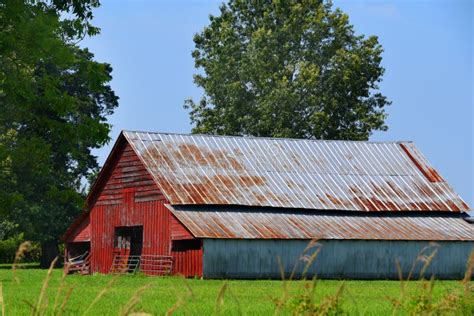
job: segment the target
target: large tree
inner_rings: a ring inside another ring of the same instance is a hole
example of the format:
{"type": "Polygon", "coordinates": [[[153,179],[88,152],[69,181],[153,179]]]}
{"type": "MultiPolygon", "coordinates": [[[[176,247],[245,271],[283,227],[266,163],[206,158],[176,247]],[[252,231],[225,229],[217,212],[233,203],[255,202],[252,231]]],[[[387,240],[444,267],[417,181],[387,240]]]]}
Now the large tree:
{"type": "Polygon", "coordinates": [[[374,130],[386,130],[384,109],[390,102],[378,91],[384,70],[381,64],[382,48],[375,36],[366,37],[356,34],[346,15],[341,10],[332,8],[331,2],[314,0],[300,1],[248,1],[232,0],[220,7],[220,16],[210,16],[210,24],[194,37],[195,49],[192,54],[196,66],[200,71],[194,78],[196,85],[204,89],[204,95],[197,103],[191,99],[185,101],[185,108],[190,108],[190,118],[194,125],[193,132],[202,133],[327,139],[343,139],[366,140],[374,130]]]}
{"type": "Polygon", "coordinates": [[[97,34],[99,30],[90,24],[93,8],[99,5],[98,1],[92,0],[75,1],[71,0],[38,1],[30,0],[4,0],[0,5],[0,205],[0,216],[10,222],[15,223],[26,238],[41,242],[43,252],[42,265],[46,266],[58,254],[57,240],[72,220],[84,206],[84,179],[98,168],[96,157],[91,153],[91,149],[100,147],[109,141],[110,126],[106,119],[118,104],[118,99],[110,86],[112,68],[108,64],[95,61],[93,54],[77,45],[84,36],[97,34]]]}

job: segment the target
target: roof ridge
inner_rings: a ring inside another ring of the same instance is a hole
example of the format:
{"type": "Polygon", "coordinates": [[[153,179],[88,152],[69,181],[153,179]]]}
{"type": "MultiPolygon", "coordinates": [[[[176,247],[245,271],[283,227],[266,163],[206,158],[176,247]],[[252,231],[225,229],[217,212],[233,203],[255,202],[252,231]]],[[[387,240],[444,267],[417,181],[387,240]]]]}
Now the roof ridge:
{"type": "Polygon", "coordinates": [[[256,139],[265,139],[281,141],[301,141],[324,142],[341,142],[364,143],[386,143],[393,144],[410,143],[414,142],[410,140],[396,141],[389,141],[351,140],[335,140],[313,139],[297,138],[277,137],[255,136],[229,135],[224,135],[202,134],[181,133],[175,132],[162,132],[131,130],[122,130],[122,132],[129,133],[143,133],[165,135],[188,136],[210,137],[227,138],[233,138],[256,139]]]}

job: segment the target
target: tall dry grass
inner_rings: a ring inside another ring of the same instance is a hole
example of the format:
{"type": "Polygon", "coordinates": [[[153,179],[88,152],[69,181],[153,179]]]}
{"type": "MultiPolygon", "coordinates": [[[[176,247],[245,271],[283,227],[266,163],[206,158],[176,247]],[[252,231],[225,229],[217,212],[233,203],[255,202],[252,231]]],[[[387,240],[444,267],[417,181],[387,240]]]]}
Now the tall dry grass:
{"type": "Polygon", "coordinates": [[[47,295],[46,293],[49,286],[49,283],[51,279],[53,271],[53,269],[58,259],[57,256],[52,262],[48,270],[46,277],[43,282],[41,290],[36,304],[33,309],[33,316],[39,315],[43,315],[47,312],[46,311],[48,304],[47,295]]]}
{"type": "Polygon", "coordinates": [[[132,314],[133,310],[140,301],[141,301],[141,297],[145,291],[151,288],[152,284],[148,283],[136,290],[132,296],[129,300],[120,311],[120,316],[124,316],[132,314]]]}
{"type": "Polygon", "coordinates": [[[87,315],[92,309],[102,298],[112,287],[119,277],[119,275],[115,275],[107,284],[98,294],[88,307],[87,307],[83,313],[83,315],[87,315]]]}
{"type": "Polygon", "coordinates": [[[2,316],[5,316],[5,307],[3,295],[3,285],[1,281],[0,283],[0,301],[2,316]]]}
{"type": "Polygon", "coordinates": [[[166,311],[165,315],[167,316],[171,315],[180,309],[185,309],[187,306],[187,302],[194,301],[195,297],[194,292],[189,284],[189,283],[185,277],[181,275],[178,275],[178,280],[182,281],[181,282],[177,282],[185,288],[185,289],[184,293],[182,290],[177,289],[177,284],[173,284],[175,292],[177,293],[177,299],[175,303],[166,311]]]}
{"type": "MultiPolygon", "coordinates": [[[[62,314],[62,313],[65,306],[64,298],[62,303],[58,306],[61,296],[65,287],[65,283],[66,277],[69,273],[70,265],[66,264],[63,269],[62,277],[61,277],[57,292],[54,300],[52,314],[55,315],[58,308],[59,308],[59,310],[58,314],[62,314]]],[[[67,289],[67,291],[65,297],[68,300],[72,292],[72,287],[71,287],[67,289]]]]}
{"type": "MultiPolygon", "coordinates": [[[[428,269],[438,252],[440,246],[435,243],[430,243],[420,251],[413,261],[405,279],[400,263],[396,263],[399,276],[400,288],[399,296],[395,298],[386,297],[392,304],[392,315],[474,315],[474,306],[473,287],[471,281],[474,265],[474,250],[470,255],[467,263],[465,275],[462,282],[464,290],[462,294],[446,292],[436,301],[433,296],[433,292],[436,282],[434,274],[426,278],[428,269]],[[409,292],[409,282],[413,280],[416,274],[419,287],[409,292]]],[[[283,286],[282,296],[274,299],[275,307],[275,315],[283,314],[300,315],[343,315],[347,313],[342,304],[343,300],[351,300],[344,291],[345,287],[343,280],[334,294],[323,297],[317,297],[316,291],[318,284],[318,280],[315,276],[310,283],[305,283],[302,291],[292,295],[289,290],[298,262],[294,266],[289,279],[285,280],[284,269],[280,259],[278,258],[283,286]]],[[[314,264],[321,249],[321,245],[316,240],[309,243],[298,261],[305,263],[301,277],[305,279],[310,266],[314,264]]],[[[354,306],[358,314],[364,314],[359,311],[358,306],[354,306]]]]}
{"type": "Polygon", "coordinates": [[[224,296],[226,291],[228,287],[228,284],[225,280],[219,291],[216,299],[215,308],[215,315],[221,315],[222,308],[224,304],[224,296]]]}
{"type": "Polygon", "coordinates": [[[462,281],[464,290],[462,294],[445,292],[439,300],[435,301],[433,297],[433,290],[436,283],[434,274],[427,279],[425,277],[425,273],[438,251],[439,245],[432,243],[430,245],[422,249],[413,264],[407,279],[403,280],[399,262],[397,265],[400,277],[400,294],[398,298],[390,298],[393,308],[392,315],[402,314],[417,315],[474,315],[474,301],[473,292],[470,283],[471,283],[472,271],[474,264],[474,251],[472,251],[467,262],[465,275],[462,281]],[[422,264],[419,276],[419,285],[413,294],[408,293],[407,288],[408,281],[411,281],[417,264],[422,264]]]}
{"type": "Polygon", "coordinates": [[[16,272],[22,259],[25,255],[31,248],[32,247],[31,242],[27,241],[21,243],[15,254],[15,255],[14,261],[12,265],[12,270],[13,278],[16,283],[19,283],[16,272]]]}
{"type": "Polygon", "coordinates": [[[345,284],[342,280],[335,294],[326,296],[322,298],[318,299],[316,293],[318,282],[316,275],[309,283],[303,283],[304,285],[302,292],[297,294],[291,294],[289,290],[291,284],[295,277],[297,269],[300,264],[304,264],[301,274],[301,279],[306,280],[308,271],[315,262],[322,248],[322,244],[317,240],[311,240],[303,251],[299,258],[294,264],[288,280],[285,279],[285,274],[284,267],[280,258],[277,258],[280,269],[281,277],[283,281],[283,293],[281,297],[274,299],[275,307],[274,315],[286,314],[297,315],[337,315],[345,313],[341,303],[345,284]]]}

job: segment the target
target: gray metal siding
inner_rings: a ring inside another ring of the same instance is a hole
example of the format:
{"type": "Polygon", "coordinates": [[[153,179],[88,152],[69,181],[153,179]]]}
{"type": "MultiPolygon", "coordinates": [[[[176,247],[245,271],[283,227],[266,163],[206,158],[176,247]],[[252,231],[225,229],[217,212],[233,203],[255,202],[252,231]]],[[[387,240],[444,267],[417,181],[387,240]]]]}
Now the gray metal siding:
{"type": "MultiPolygon", "coordinates": [[[[307,277],[312,277],[316,274],[320,278],[390,279],[398,279],[397,260],[399,260],[404,276],[408,274],[415,260],[424,248],[431,244],[425,241],[379,241],[357,240],[329,240],[321,242],[307,253],[308,256],[320,246],[320,252],[317,258],[310,268],[307,277]]],[[[204,239],[203,246],[203,277],[208,278],[280,278],[281,270],[277,257],[280,258],[287,278],[297,262],[296,276],[300,278],[305,264],[303,260],[299,259],[310,241],[306,240],[254,240],[232,239],[204,239]]],[[[439,249],[426,273],[427,277],[433,274],[438,278],[447,279],[461,279],[464,275],[467,261],[471,252],[474,248],[474,242],[437,242],[423,253],[428,256],[434,249],[439,249]]],[[[423,264],[418,261],[415,277],[423,264]]]]}

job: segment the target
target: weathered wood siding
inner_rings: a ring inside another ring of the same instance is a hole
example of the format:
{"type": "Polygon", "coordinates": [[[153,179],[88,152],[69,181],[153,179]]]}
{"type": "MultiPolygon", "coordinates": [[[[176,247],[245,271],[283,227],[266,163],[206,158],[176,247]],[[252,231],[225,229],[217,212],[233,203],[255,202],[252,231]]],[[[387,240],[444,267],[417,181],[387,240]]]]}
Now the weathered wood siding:
{"type": "Polygon", "coordinates": [[[90,234],[91,236],[90,227],[90,219],[88,215],[69,236],[66,242],[86,242],[90,241],[90,234]]]}
{"type": "Polygon", "coordinates": [[[128,143],[123,143],[117,156],[110,162],[112,165],[105,179],[106,183],[102,184],[102,188],[96,198],[95,206],[104,205],[121,205],[130,202],[143,202],[161,200],[166,200],[160,191],[136,154],[128,143]],[[133,201],[125,201],[126,197],[133,198],[133,201]],[[123,194],[126,192],[133,192],[132,196],[123,194]]]}
{"type": "Polygon", "coordinates": [[[173,251],[171,252],[174,259],[174,266],[173,273],[182,275],[186,277],[202,277],[202,245],[199,249],[193,249],[178,251],[173,251]]]}
{"type": "MultiPolygon", "coordinates": [[[[404,274],[408,274],[414,261],[419,255],[423,248],[428,246],[430,242],[416,241],[375,241],[353,240],[331,240],[319,242],[320,251],[314,263],[309,267],[308,278],[316,275],[321,278],[391,279],[398,279],[397,260],[399,261],[404,274]]],[[[286,276],[289,276],[297,261],[296,276],[300,277],[305,265],[304,261],[298,260],[310,242],[306,240],[266,240],[204,239],[203,244],[203,277],[208,278],[281,278],[280,267],[277,257],[280,257],[286,276]]],[[[435,274],[436,278],[451,279],[459,279],[464,276],[467,260],[474,246],[474,242],[438,242],[438,251],[427,271],[428,275],[435,274]]],[[[418,263],[415,274],[420,270],[422,263],[418,263]]],[[[316,246],[309,251],[308,256],[319,247],[316,246]]],[[[430,247],[425,254],[430,254],[434,248],[430,247]]]]}
{"type": "Polygon", "coordinates": [[[176,217],[172,216],[171,221],[171,236],[172,240],[181,240],[194,239],[193,235],[182,225],[176,217]]]}

